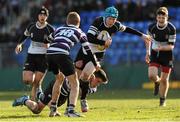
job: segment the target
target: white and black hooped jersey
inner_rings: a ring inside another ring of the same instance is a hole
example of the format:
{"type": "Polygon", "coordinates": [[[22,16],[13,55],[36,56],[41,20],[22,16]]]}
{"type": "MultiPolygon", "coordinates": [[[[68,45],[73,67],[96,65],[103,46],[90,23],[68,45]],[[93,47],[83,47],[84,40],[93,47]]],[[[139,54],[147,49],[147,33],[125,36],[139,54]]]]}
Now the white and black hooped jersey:
{"type": "MultiPolygon", "coordinates": [[[[24,33],[25,38],[26,37],[30,37],[31,39],[31,43],[29,48],[28,49],[28,53],[33,54],[45,54],[47,50],[47,46],[46,48],[44,44],[49,43],[47,42],[47,38],[54,30],[54,29],[50,24],[46,23],[45,26],[41,27],[38,26],[37,22],[35,23],[31,23],[26,29],[24,33]]],[[[19,40],[22,42],[25,40],[19,40]]]]}
{"type": "Polygon", "coordinates": [[[98,40],[97,37],[100,32],[104,30],[108,32],[110,35],[111,37],[112,35],[113,34],[119,31],[123,32],[124,30],[125,32],[126,27],[127,26],[125,26],[118,21],[116,21],[114,25],[112,27],[108,28],[105,23],[105,19],[103,17],[99,17],[97,18],[96,18],[90,27],[87,33],[88,40],[90,43],[91,48],[94,53],[99,52],[105,52],[105,49],[102,50],[98,48],[98,45],[104,45],[105,43],[106,42],[102,40],[98,40]]]}

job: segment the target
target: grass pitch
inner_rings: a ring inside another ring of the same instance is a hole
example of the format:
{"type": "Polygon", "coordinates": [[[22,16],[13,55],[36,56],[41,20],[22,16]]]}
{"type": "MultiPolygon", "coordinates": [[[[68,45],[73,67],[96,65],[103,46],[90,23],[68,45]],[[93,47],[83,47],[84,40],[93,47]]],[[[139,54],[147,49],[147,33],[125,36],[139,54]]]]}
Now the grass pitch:
{"type": "MultiPolygon", "coordinates": [[[[16,122],[14,121],[23,122],[39,122],[44,121],[42,122],[65,121],[92,121],[90,122],[99,121],[108,121],[106,122],[115,121],[155,121],[153,122],[162,121],[162,122],[169,121],[180,121],[180,90],[170,90],[168,96],[167,103],[167,107],[159,107],[159,98],[152,95],[152,91],[148,90],[119,90],[117,91],[100,91],[88,97],[88,101],[90,108],[89,112],[82,114],[86,117],[78,118],[68,118],[63,115],[66,105],[63,106],[58,109],[61,114],[62,112],[62,117],[56,117],[52,118],[48,117],[49,111],[47,107],[39,115],[35,115],[31,112],[25,107],[16,107],[14,108],[11,106],[13,99],[23,95],[23,93],[19,92],[0,92],[0,122],[16,122]]],[[[80,112],[80,104],[79,99],[76,110],[80,112]]]]}

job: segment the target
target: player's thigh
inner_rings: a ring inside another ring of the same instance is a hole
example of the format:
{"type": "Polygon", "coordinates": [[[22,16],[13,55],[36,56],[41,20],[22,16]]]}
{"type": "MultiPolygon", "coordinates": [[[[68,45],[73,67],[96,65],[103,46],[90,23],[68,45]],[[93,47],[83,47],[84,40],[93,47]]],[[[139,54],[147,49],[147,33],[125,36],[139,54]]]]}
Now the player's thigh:
{"type": "Polygon", "coordinates": [[[95,67],[91,61],[87,63],[82,71],[81,76],[80,74],[80,78],[84,80],[88,80],[93,73],[94,73],[95,69],[95,67]]]}
{"type": "Polygon", "coordinates": [[[149,66],[148,69],[148,76],[151,77],[159,75],[158,74],[158,67],[154,66],[149,66]]]}

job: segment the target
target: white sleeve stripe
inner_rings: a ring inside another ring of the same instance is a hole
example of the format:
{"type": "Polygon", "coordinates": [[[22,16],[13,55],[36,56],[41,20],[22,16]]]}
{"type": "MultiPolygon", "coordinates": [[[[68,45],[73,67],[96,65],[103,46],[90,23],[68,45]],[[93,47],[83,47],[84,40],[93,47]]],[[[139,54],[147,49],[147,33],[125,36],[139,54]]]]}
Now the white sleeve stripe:
{"type": "Polygon", "coordinates": [[[176,35],[170,35],[168,41],[169,42],[173,42],[173,44],[176,40],[176,35]]]}
{"type": "Polygon", "coordinates": [[[123,31],[122,32],[126,29],[126,26],[122,25],[121,27],[120,25],[119,31],[123,31]]]}
{"type": "Polygon", "coordinates": [[[175,39],[176,37],[176,35],[170,35],[169,38],[171,39],[175,39]]]}
{"type": "Polygon", "coordinates": [[[24,31],[24,35],[26,36],[30,36],[30,34],[27,29],[24,31]]]}
{"type": "Polygon", "coordinates": [[[177,40],[175,39],[169,39],[168,42],[173,42],[173,43],[177,40]]]}
{"type": "Polygon", "coordinates": [[[88,30],[87,34],[88,33],[89,33],[95,36],[96,34],[96,32],[91,30],[88,30]]]}
{"type": "Polygon", "coordinates": [[[92,28],[88,29],[91,30],[95,32],[96,32],[98,31],[92,28]]]}
{"type": "Polygon", "coordinates": [[[99,30],[94,26],[90,26],[90,28],[97,30],[99,30]]]}
{"type": "Polygon", "coordinates": [[[83,48],[84,46],[88,46],[90,44],[87,42],[83,43],[82,44],[83,48]]]}

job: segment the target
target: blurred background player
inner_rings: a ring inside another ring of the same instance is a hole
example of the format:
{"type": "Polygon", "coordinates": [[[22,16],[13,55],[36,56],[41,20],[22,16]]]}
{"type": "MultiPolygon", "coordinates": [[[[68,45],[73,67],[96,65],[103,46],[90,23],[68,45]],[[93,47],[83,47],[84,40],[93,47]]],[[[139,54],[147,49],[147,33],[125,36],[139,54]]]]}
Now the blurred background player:
{"type": "Polygon", "coordinates": [[[66,23],[66,25],[60,27],[50,36],[53,40],[49,47],[47,51],[47,56],[49,68],[54,74],[56,78],[52,93],[52,97],[50,109],[50,115],[48,115],[52,117],[55,116],[57,107],[57,101],[60,94],[60,90],[63,83],[65,77],[67,78],[70,84],[70,93],[69,98],[68,115],[70,117],[78,117],[82,116],[79,113],[75,112],[74,108],[75,108],[79,92],[79,82],[77,74],[74,67],[73,61],[70,56],[70,51],[73,46],[79,42],[81,43],[89,57],[92,61],[93,62],[93,66],[98,70],[100,68],[96,61],[96,57],[92,54],[90,47],[89,49],[89,44],[87,40],[87,38],[84,32],[79,28],[80,24],[80,17],[78,13],[76,12],[69,12],[67,16],[66,23]]]}
{"type": "Polygon", "coordinates": [[[32,86],[31,95],[31,99],[34,100],[35,100],[36,93],[37,89],[41,87],[41,83],[45,74],[47,68],[46,57],[46,51],[48,47],[48,41],[46,40],[49,35],[54,31],[54,29],[47,21],[47,19],[49,15],[49,10],[44,7],[43,7],[39,10],[37,20],[37,22],[29,24],[28,26],[24,32],[23,36],[20,38],[15,50],[16,54],[19,54],[22,50],[22,45],[24,44],[27,37],[31,38],[31,43],[28,49],[28,54],[26,60],[25,64],[24,62],[23,73],[23,82],[26,84],[31,84],[32,86]]]}
{"type": "Polygon", "coordinates": [[[149,25],[148,32],[149,35],[153,38],[152,45],[150,44],[152,43],[147,43],[148,45],[147,44],[146,62],[149,63],[148,74],[149,79],[154,82],[155,85],[154,90],[154,95],[158,95],[158,91],[160,95],[160,106],[164,106],[166,105],[165,102],[167,96],[169,85],[169,79],[173,65],[173,52],[174,46],[176,39],[176,29],[174,25],[170,22],[168,20],[168,11],[166,7],[160,7],[156,12],[156,22],[149,25]],[[158,70],[160,67],[161,72],[160,77],[158,74],[158,70]]]}
{"type": "MultiPolygon", "coordinates": [[[[87,33],[88,40],[90,44],[91,48],[93,52],[96,56],[99,62],[102,61],[104,55],[107,48],[111,45],[112,40],[113,39],[109,38],[106,40],[104,40],[98,39],[98,35],[103,31],[106,31],[111,36],[115,33],[121,31],[119,32],[124,32],[136,35],[142,37],[143,40],[148,42],[151,38],[148,36],[136,30],[121,24],[117,19],[118,17],[118,10],[114,7],[107,7],[104,12],[104,16],[96,18],[90,27],[87,33]]],[[[84,87],[88,87],[88,81],[91,75],[95,71],[95,67],[93,65],[91,61],[85,52],[83,47],[81,47],[79,51],[75,60],[75,64],[77,71],[79,75],[80,82],[82,82],[81,86],[82,85],[84,87]]],[[[87,88],[85,88],[81,89],[86,91],[81,93],[85,93],[81,95],[81,105],[85,105],[83,106],[81,106],[83,112],[83,109],[87,111],[88,106],[85,99],[83,101],[83,98],[85,98],[87,92],[87,88]]]]}
{"type": "MultiPolygon", "coordinates": [[[[13,101],[13,107],[25,105],[26,106],[35,114],[39,114],[45,107],[45,106],[49,104],[50,101],[52,96],[52,92],[53,86],[55,82],[56,81],[52,81],[45,90],[40,96],[40,100],[37,102],[33,101],[29,99],[29,96],[25,96],[18,98],[13,101]]],[[[99,70],[99,71],[94,72],[93,76],[92,74],[89,82],[88,93],[88,94],[92,94],[96,92],[97,91],[97,87],[101,84],[104,84],[108,82],[108,80],[104,71],[103,70],[99,70]]],[[[69,103],[69,99],[70,89],[69,82],[65,77],[65,79],[61,88],[61,93],[58,99],[58,103],[57,106],[59,107],[65,103],[67,99],[67,108],[69,103]]],[[[55,116],[60,116],[60,113],[57,111],[55,116]]],[[[65,115],[67,115],[67,111],[65,111],[65,115]]],[[[81,85],[80,88],[81,90],[81,85]]]]}

